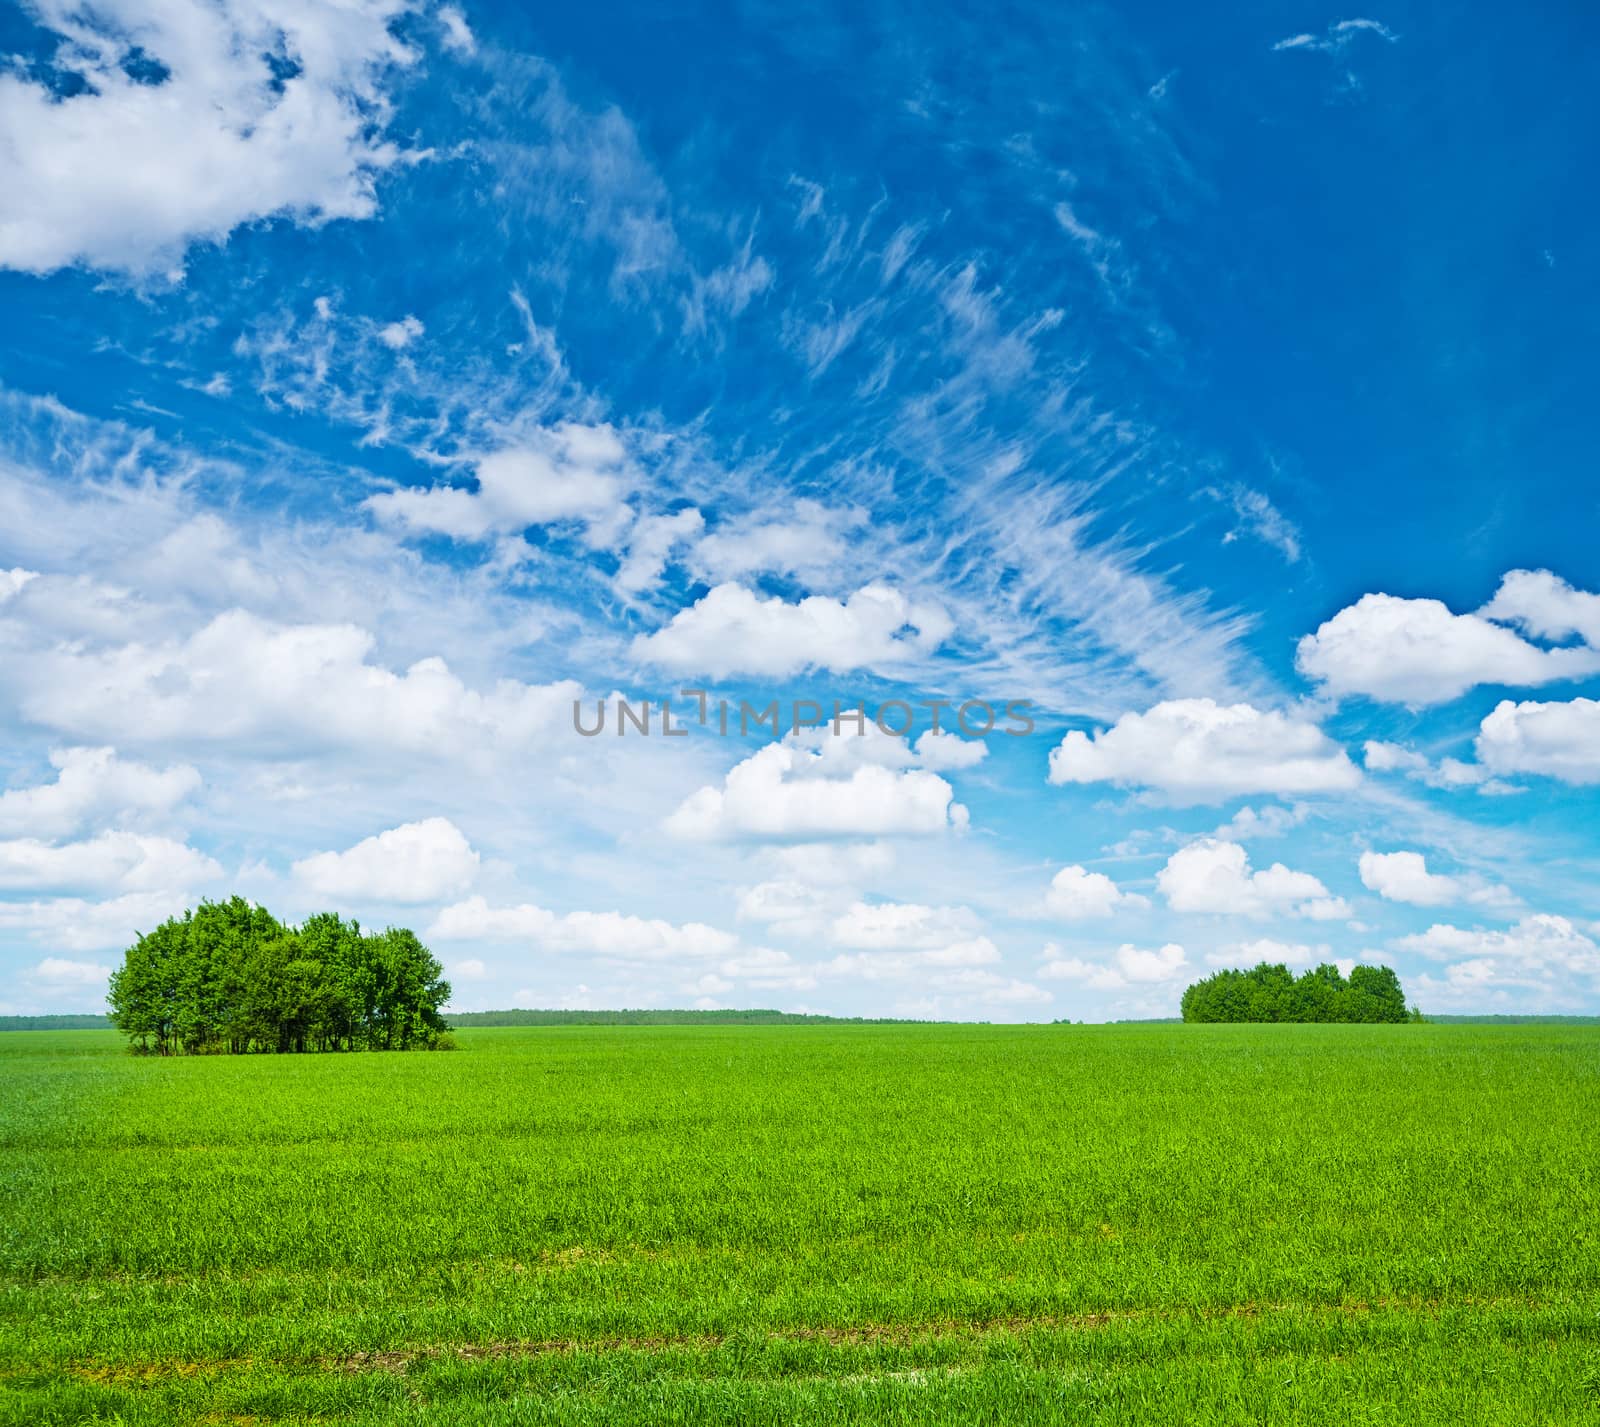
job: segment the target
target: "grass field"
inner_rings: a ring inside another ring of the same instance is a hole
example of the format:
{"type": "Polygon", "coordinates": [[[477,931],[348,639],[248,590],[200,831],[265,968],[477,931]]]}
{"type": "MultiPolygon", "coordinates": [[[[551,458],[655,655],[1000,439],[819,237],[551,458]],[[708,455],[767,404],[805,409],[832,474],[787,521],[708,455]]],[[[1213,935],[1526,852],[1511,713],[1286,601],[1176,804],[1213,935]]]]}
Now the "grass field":
{"type": "Polygon", "coordinates": [[[1520,1424],[1600,1421],[1600,1030],[1549,1026],[932,1027],[465,1029],[457,1053],[134,1059],[111,1032],[21,1032],[0,1037],[4,1178],[0,1422],[273,1423],[819,1422],[1520,1424]]]}

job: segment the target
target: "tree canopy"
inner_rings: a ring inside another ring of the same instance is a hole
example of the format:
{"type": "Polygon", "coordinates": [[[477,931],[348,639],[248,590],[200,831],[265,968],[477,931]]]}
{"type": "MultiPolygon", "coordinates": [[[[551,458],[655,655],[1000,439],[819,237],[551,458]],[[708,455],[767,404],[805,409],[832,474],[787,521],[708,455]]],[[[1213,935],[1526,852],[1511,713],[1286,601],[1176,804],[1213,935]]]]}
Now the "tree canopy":
{"type": "Polygon", "coordinates": [[[1356,965],[1346,979],[1337,966],[1325,963],[1295,978],[1284,964],[1261,963],[1251,970],[1221,970],[1189,986],[1181,999],[1182,1018],[1187,1022],[1313,1022],[1380,1023],[1421,1019],[1419,1012],[1407,1010],[1404,992],[1395,970],[1386,966],[1356,965]]]}
{"type": "Polygon", "coordinates": [[[159,1053],[284,1052],[429,1048],[449,1030],[439,1010],[451,994],[440,965],[410,929],[392,928],[372,934],[330,912],[314,915],[298,927],[281,923],[265,909],[236,896],[224,902],[205,902],[139,937],[111,978],[108,998],[114,1023],[139,1048],[159,1053]]]}

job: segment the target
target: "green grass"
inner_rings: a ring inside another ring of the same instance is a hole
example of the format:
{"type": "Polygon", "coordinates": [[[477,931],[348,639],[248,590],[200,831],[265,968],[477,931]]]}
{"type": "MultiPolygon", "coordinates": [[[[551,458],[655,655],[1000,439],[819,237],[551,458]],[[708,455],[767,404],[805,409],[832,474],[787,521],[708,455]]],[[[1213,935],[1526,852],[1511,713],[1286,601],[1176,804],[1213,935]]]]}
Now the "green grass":
{"type": "Polygon", "coordinates": [[[1600,1031],[1553,1026],[977,1027],[932,1026],[464,1029],[455,1054],[132,1059],[109,1032],[35,1032],[0,1039],[0,1128],[4,1159],[0,1423],[556,1423],[1550,1423],[1600,1420],[1600,1031]]]}

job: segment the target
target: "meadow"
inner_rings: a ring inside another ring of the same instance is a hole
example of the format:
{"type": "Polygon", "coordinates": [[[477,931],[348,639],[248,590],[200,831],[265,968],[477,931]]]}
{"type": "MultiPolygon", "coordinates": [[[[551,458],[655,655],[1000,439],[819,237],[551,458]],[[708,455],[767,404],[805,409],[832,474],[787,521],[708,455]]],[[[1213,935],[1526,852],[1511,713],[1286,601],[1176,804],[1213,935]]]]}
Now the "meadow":
{"type": "Polygon", "coordinates": [[[1600,1419],[1600,1029],[1578,1026],[1393,1025],[1030,1027],[907,1025],[465,1028],[454,1053],[133,1058],[108,1030],[0,1035],[0,1130],[4,1159],[0,1422],[425,1424],[898,1422],[1089,1423],[1568,1423],[1600,1419]]]}

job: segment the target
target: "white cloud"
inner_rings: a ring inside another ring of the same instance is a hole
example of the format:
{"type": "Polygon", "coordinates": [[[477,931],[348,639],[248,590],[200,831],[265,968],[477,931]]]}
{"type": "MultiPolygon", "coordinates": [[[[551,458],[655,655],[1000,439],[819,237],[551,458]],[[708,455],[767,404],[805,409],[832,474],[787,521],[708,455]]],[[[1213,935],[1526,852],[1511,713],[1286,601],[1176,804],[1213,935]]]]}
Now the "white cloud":
{"type": "Polygon", "coordinates": [[[1552,777],[1575,785],[1600,783],[1600,701],[1584,697],[1565,702],[1502,701],[1482,720],[1476,742],[1477,759],[1495,773],[1527,773],[1552,777]]]}
{"type": "Polygon", "coordinates": [[[816,968],[823,975],[855,977],[871,981],[917,979],[925,984],[928,976],[941,970],[989,966],[1001,961],[1001,953],[990,938],[980,933],[978,921],[969,908],[890,902],[855,902],[822,930],[825,939],[850,953],[835,957],[816,968]]]}
{"type": "Polygon", "coordinates": [[[831,508],[809,499],[799,499],[781,512],[758,511],[721,523],[697,542],[688,560],[695,575],[708,584],[724,584],[763,574],[787,575],[804,581],[822,579],[844,567],[852,539],[859,540],[861,528],[867,523],[867,512],[853,507],[831,508]]]}
{"type": "Polygon", "coordinates": [[[977,933],[977,920],[968,908],[947,906],[935,907],[917,904],[887,902],[877,903],[856,902],[832,923],[829,936],[835,944],[847,948],[869,950],[933,950],[971,940],[977,933]]]}
{"type": "Polygon", "coordinates": [[[1375,740],[1367,740],[1363,746],[1364,767],[1373,772],[1403,771],[1409,775],[1430,769],[1431,765],[1425,756],[1398,744],[1375,740]]]}
{"type": "Polygon", "coordinates": [[[813,667],[837,672],[901,665],[936,648],[951,632],[951,619],[936,605],[914,603],[894,589],[874,582],[842,601],[818,594],[790,603],[777,596],[765,598],[738,584],[717,585],[693,605],[678,612],[666,626],[634,641],[634,654],[668,669],[720,678],[739,673],[785,677],[813,667]]]}
{"type": "Polygon", "coordinates": [[[193,902],[188,891],[131,892],[105,901],[74,897],[57,897],[26,902],[0,900],[0,931],[13,931],[55,951],[94,951],[128,947],[137,936],[182,911],[193,902]]]}
{"type": "Polygon", "coordinates": [[[1362,884],[1386,899],[1421,906],[1445,905],[1463,899],[1466,889],[1456,878],[1427,872],[1424,855],[1413,851],[1400,851],[1389,853],[1366,851],[1360,855],[1359,868],[1362,884]]]}
{"type": "Polygon", "coordinates": [[[836,900],[828,891],[803,882],[790,880],[775,880],[761,883],[745,890],[739,898],[737,915],[740,920],[769,924],[795,924],[816,925],[836,900]]]}
{"type": "Polygon", "coordinates": [[[479,456],[475,464],[476,492],[452,486],[399,488],[372,496],[364,503],[377,519],[416,534],[438,533],[469,542],[518,533],[530,526],[582,522],[592,542],[603,543],[615,537],[627,518],[624,496],[642,480],[621,437],[611,426],[565,422],[529,433],[516,444],[479,456]]]}
{"type": "Polygon", "coordinates": [[[439,657],[420,660],[400,675],[369,661],[374,636],[353,625],[277,625],[240,609],[219,615],[187,639],[148,644],[134,642],[97,652],[66,643],[31,659],[24,672],[22,710],[34,721],[82,736],[279,746],[407,749],[459,756],[488,747],[520,746],[569,725],[571,701],[583,691],[573,682],[534,686],[503,679],[487,694],[467,688],[439,657]]]}
{"type": "Polygon", "coordinates": [[[1050,781],[1057,784],[1106,782],[1155,789],[1178,804],[1219,802],[1235,795],[1264,792],[1287,794],[1339,791],[1355,787],[1361,775],[1342,750],[1314,725],[1280,712],[1259,710],[1248,704],[1220,705],[1208,698],[1165,701],[1142,713],[1126,713],[1109,729],[1089,735],[1073,730],[1050,755],[1050,781]]]}
{"type": "Polygon", "coordinates": [[[62,98],[15,66],[0,75],[0,131],[15,137],[0,149],[0,265],[38,274],[76,263],[142,276],[177,273],[191,241],[223,242],[239,224],[280,214],[312,227],[337,218],[368,218],[376,209],[375,178],[401,156],[381,135],[389,112],[384,87],[393,70],[416,58],[389,29],[407,7],[399,0],[353,0],[335,7],[295,0],[267,7],[252,0],[103,1],[87,8],[62,0],[40,0],[28,8],[38,23],[63,38],[52,63],[82,80],[80,91],[62,98]]]}
{"type": "Polygon", "coordinates": [[[107,965],[56,957],[46,957],[34,966],[29,974],[31,979],[51,989],[65,991],[88,990],[103,991],[113,968],[107,965]]]}
{"type": "Polygon", "coordinates": [[[1390,43],[1396,42],[1400,37],[1381,22],[1365,18],[1355,18],[1333,22],[1322,36],[1302,32],[1278,41],[1271,46],[1274,52],[1303,51],[1339,54],[1359,35],[1370,34],[1390,43]]]}
{"type": "Polygon", "coordinates": [[[936,774],[920,768],[891,768],[879,760],[892,754],[906,760],[913,756],[900,740],[846,732],[836,736],[785,739],[762,748],[730,770],[720,787],[706,785],[686,799],[665,823],[671,835],[697,840],[739,836],[804,841],[820,838],[930,834],[967,826],[967,810],[954,800],[951,785],[936,774]]]}
{"type": "Polygon", "coordinates": [[[928,729],[915,742],[915,757],[920,766],[933,771],[952,771],[974,767],[987,756],[988,746],[981,738],[968,740],[952,733],[928,729]]]}
{"type": "Polygon", "coordinates": [[[379,341],[392,350],[401,351],[413,344],[425,331],[424,324],[413,315],[408,315],[402,319],[387,324],[380,328],[377,334],[379,341]]]}
{"type": "Polygon", "coordinates": [[[1505,575],[1494,597],[1480,612],[1485,618],[1518,626],[1530,637],[1557,642],[1575,635],[1590,647],[1600,647],[1600,595],[1579,591],[1548,570],[1514,570],[1505,575]]]}
{"type": "Polygon", "coordinates": [[[1290,967],[1305,967],[1331,959],[1331,949],[1327,944],[1309,945],[1301,943],[1286,943],[1275,939],[1264,938],[1221,948],[1204,958],[1209,966],[1247,969],[1264,962],[1275,964],[1281,963],[1290,967]]]}
{"type": "Polygon", "coordinates": [[[1342,899],[1332,897],[1321,881],[1311,874],[1294,871],[1278,862],[1261,871],[1252,871],[1246,850],[1237,844],[1206,838],[1175,851],[1157,877],[1157,887],[1173,911],[1231,915],[1259,918],[1275,915],[1292,915],[1320,921],[1349,916],[1349,909],[1342,899]]]}
{"type": "Polygon", "coordinates": [[[1301,535],[1297,526],[1280,512],[1265,494],[1238,482],[1224,488],[1214,487],[1203,488],[1201,494],[1230,506],[1238,522],[1223,538],[1224,545],[1235,542],[1241,534],[1255,538],[1276,549],[1288,564],[1298,563],[1302,554],[1301,535]]]}
{"type": "Polygon", "coordinates": [[[480,858],[459,829],[445,817],[434,817],[400,826],[365,839],[343,852],[321,852],[294,862],[292,874],[309,892],[338,901],[415,904],[435,901],[468,888],[476,876],[480,858]]]}
{"type": "Polygon", "coordinates": [[[223,869],[209,857],[173,839],[110,830],[83,841],[54,845],[31,837],[0,842],[0,890],[134,892],[191,887],[220,878],[223,869]]]}
{"type": "Polygon", "coordinates": [[[818,983],[813,971],[796,963],[787,953],[770,948],[758,947],[743,951],[719,964],[718,970],[721,975],[743,983],[752,989],[769,990],[813,990],[818,983]]]}
{"type": "Polygon", "coordinates": [[[1290,806],[1268,805],[1258,810],[1250,806],[1241,807],[1230,820],[1218,828],[1213,834],[1216,839],[1228,841],[1241,841],[1248,838],[1262,838],[1282,836],[1305,821],[1310,810],[1302,803],[1290,806]]]}
{"type": "Polygon", "coordinates": [[[693,921],[682,925],[615,912],[578,911],[559,915],[533,904],[494,908],[480,895],[444,908],[429,929],[428,936],[442,940],[526,941],[535,943],[537,949],[590,955],[626,962],[653,962],[732,955],[739,945],[736,936],[693,921]]]}
{"type": "Polygon", "coordinates": [[[1517,899],[1507,888],[1488,884],[1476,875],[1450,876],[1428,872],[1424,856],[1414,851],[1400,851],[1383,854],[1368,851],[1361,854],[1359,868],[1363,884],[1386,899],[1418,906],[1437,906],[1463,902],[1485,905],[1515,906],[1517,899]]]}
{"type": "Polygon", "coordinates": [[[19,593],[26,584],[37,577],[38,572],[17,567],[9,569],[0,569],[0,604],[4,603],[19,593]]]}
{"type": "Polygon", "coordinates": [[[1468,763],[1452,757],[1444,757],[1435,765],[1424,755],[1402,745],[1369,739],[1363,746],[1365,767],[1371,772],[1401,772],[1408,778],[1431,787],[1449,790],[1471,788],[1484,797],[1520,793],[1522,788],[1491,776],[1490,771],[1481,764],[1468,763]]]}
{"type": "Polygon", "coordinates": [[[478,958],[465,958],[446,963],[446,974],[453,980],[464,980],[473,981],[485,979],[489,973],[485,962],[478,958]]]}
{"type": "Polygon", "coordinates": [[[869,842],[827,842],[799,843],[765,849],[764,854],[789,877],[816,886],[857,886],[887,874],[896,863],[894,844],[884,841],[869,842]]]}
{"type": "Polygon", "coordinates": [[[985,936],[977,936],[965,940],[918,950],[872,950],[838,955],[817,966],[816,970],[823,975],[855,977],[871,981],[923,979],[935,968],[967,968],[994,965],[1001,960],[1000,952],[991,939],[985,936]]]}
{"type": "Polygon", "coordinates": [[[455,6],[447,5],[439,8],[436,17],[444,32],[443,39],[446,48],[460,54],[470,56],[476,52],[476,40],[461,11],[455,6]]]}
{"type": "MultiPolygon", "coordinates": [[[[1558,615],[1558,601],[1535,602],[1521,579],[1528,571],[1508,574],[1495,600],[1478,613],[1454,614],[1439,600],[1401,598],[1380,593],[1366,594],[1298,642],[1296,667],[1338,697],[1355,694],[1416,707],[1448,702],[1479,683],[1531,686],[1600,672],[1600,651],[1587,647],[1541,648],[1493,619],[1512,618],[1536,628],[1558,615]]],[[[1539,588],[1549,595],[1549,585],[1539,582],[1539,588]]]]}
{"type": "Polygon", "coordinates": [[[703,517],[698,509],[690,507],[671,515],[653,516],[640,519],[629,533],[626,552],[614,580],[617,589],[626,594],[634,594],[656,583],[675,548],[693,539],[703,527],[703,517]]]}
{"type": "Polygon", "coordinates": [[[1442,980],[1423,978],[1418,990],[1456,1002],[1470,1001],[1474,994],[1519,988],[1536,993],[1536,1004],[1567,1003],[1576,989],[1575,980],[1582,978],[1590,992],[1600,988],[1600,947],[1565,917],[1547,914],[1528,915],[1508,930],[1466,929],[1447,924],[1435,924],[1423,933],[1400,938],[1394,945],[1438,961],[1450,962],[1442,980]]]}
{"type": "Polygon", "coordinates": [[[112,747],[53,749],[49,761],[58,770],[55,782],[0,792],[0,835],[22,834],[45,838],[63,837],[90,823],[101,824],[167,814],[198,790],[202,783],[198,771],[187,764],[158,769],[142,763],[119,759],[112,747]]]}
{"type": "Polygon", "coordinates": [[[1156,950],[1144,950],[1127,943],[1120,947],[1107,963],[1092,962],[1077,958],[1062,958],[1053,945],[1046,948],[1046,960],[1037,973],[1041,978],[1080,982],[1096,990],[1118,991],[1133,987],[1165,984],[1181,978],[1190,967],[1183,946],[1170,942],[1156,950]]]}
{"type": "Polygon", "coordinates": [[[955,970],[931,973],[925,982],[937,997],[954,997],[961,1005],[995,1006],[1046,1005],[1054,999],[1050,992],[1029,982],[976,968],[963,968],[955,970]]]}
{"type": "Polygon", "coordinates": [[[1395,946],[1441,961],[1460,955],[1497,957],[1519,962],[1557,962],[1572,969],[1600,972],[1600,949],[1566,917],[1549,914],[1533,914],[1521,920],[1508,930],[1463,929],[1449,924],[1433,924],[1426,932],[1404,936],[1396,941],[1395,946]]]}
{"type": "Polygon", "coordinates": [[[1045,909],[1050,915],[1068,920],[1076,920],[1109,917],[1119,909],[1130,910],[1148,908],[1149,900],[1140,895],[1123,891],[1105,874],[1089,871],[1079,865],[1069,865],[1060,869],[1053,877],[1045,897],[1045,909]]]}

